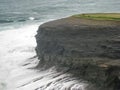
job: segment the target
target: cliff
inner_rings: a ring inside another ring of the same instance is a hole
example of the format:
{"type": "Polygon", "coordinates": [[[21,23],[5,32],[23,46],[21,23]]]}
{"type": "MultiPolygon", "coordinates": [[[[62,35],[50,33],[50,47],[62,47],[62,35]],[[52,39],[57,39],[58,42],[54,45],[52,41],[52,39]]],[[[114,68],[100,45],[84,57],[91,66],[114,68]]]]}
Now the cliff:
{"type": "Polygon", "coordinates": [[[69,68],[68,72],[69,72],[76,76],[80,78],[82,78],[94,84],[99,88],[97,89],[110,90],[120,90],[120,23],[119,18],[120,20],[120,14],[117,15],[112,13],[112,19],[107,13],[105,17],[88,16],[90,15],[89,13],[86,17],[84,13],[84,15],[77,15],[53,21],[48,22],[41,25],[38,30],[36,37],[37,45],[36,50],[38,57],[40,60],[38,67],[48,67],[46,68],[56,65],[54,66],[61,67],[67,67],[69,68]],[[118,18],[113,18],[114,14],[118,18]]]}

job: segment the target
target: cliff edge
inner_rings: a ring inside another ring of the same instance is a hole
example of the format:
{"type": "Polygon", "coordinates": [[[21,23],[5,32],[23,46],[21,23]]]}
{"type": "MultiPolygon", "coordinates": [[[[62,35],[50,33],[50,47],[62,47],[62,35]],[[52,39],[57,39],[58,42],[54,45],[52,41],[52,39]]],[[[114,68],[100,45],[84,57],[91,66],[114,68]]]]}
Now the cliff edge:
{"type": "Polygon", "coordinates": [[[37,45],[36,50],[38,57],[40,61],[38,66],[50,67],[56,65],[54,66],[63,67],[67,67],[69,68],[69,72],[76,76],[84,79],[94,84],[99,88],[97,89],[103,88],[105,88],[101,90],[120,90],[120,14],[112,14],[108,13],[110,14],[87,14],[75,15],[70,17],[57,20],[48,22],[41,25],[38,30],[36,37],[37,45]]]}

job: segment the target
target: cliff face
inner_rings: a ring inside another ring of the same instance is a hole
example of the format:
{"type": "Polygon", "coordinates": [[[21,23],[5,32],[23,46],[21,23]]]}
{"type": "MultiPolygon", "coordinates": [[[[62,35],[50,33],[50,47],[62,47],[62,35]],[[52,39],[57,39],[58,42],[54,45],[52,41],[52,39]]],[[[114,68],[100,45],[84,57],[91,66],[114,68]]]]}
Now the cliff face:
{"type": "Polygon", "coordinates": [[[66,18],[49,22],[46,23],[40,26],[36,36],[37,45],[36,50],[38,56],[40,60],[40,62],[38,66],[42,66],[49,67],[54,65],[57,66],[63,67],[67,67],[69,68],[69,72],[73,74],[74,75],[89,81],[98,86],[98,88],[104,87],[108,90],[120,90],[120,21],[110,21],[98,20],[80,19],[72,17],[68,17],[70,18],[66,18]]]}

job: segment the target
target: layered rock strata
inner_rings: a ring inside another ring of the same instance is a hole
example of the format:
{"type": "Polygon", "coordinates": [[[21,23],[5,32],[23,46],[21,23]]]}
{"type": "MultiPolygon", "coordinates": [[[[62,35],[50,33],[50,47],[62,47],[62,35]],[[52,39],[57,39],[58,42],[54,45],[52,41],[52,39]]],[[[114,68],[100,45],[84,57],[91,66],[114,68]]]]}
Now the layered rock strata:
{"type": "Polygon", "coordinates": [[[36,37],[37,45],[36,50],[39,60],[40,58],[39,66],[51,67],[52,66],[65,67],[69,68],[69,72],[76,76],[84,79],[94,84],[99,88],[108,88],[105,90],[120,90],[120,21],[106,20],[96,20],[81,18],[71,17],[67,17],[69,18],[65,18],[53,21],[48,22],[41,25],[38,30],[36,37]]]}

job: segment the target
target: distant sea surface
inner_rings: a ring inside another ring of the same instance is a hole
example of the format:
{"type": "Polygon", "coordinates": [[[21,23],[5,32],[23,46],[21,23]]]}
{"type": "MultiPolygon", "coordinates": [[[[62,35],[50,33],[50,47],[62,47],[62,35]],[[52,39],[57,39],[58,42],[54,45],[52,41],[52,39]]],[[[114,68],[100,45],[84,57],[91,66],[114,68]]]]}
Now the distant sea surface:
{"type": "MultiPolygon", "coordinates": [[[[20,25],[22,23],[20,22],[30,23],[32,19],[33,20],[35,20],[31,22],[38,22],[45,21],[49,19],[55,19],[67,16],[74,14],[83,13],[89,13],[106,12],[120,12],[120,0],[0,0],[0,26],[2,23],[2,25],[6,23],[16,24],[16,23],[20,25]]],[[[5,25],[5,27],[7,26],[9,25],[5,25]]]]}
{"type": "Polygon", "coordinates": [[[30,69],[33,68],[37,65],[39,61],[37,58],[32,58],[37,55],[36,54],[35,52],[36,42],[34,37],[38,28],[39,25],[47,21],[53,20],[69,16],[74,14],[87,13],[116,13],[120,13],[120,0],[0,0],[0,90],[70,90],[81,90],[85,90],[85,88],[87,84],[85,81],[80,80],[80,81],[75,78],[71,77],[71,75],[66,73],[67,72],[57,72],[54,67],[44,71],[39,71],[35,69],[30,69]]]}

